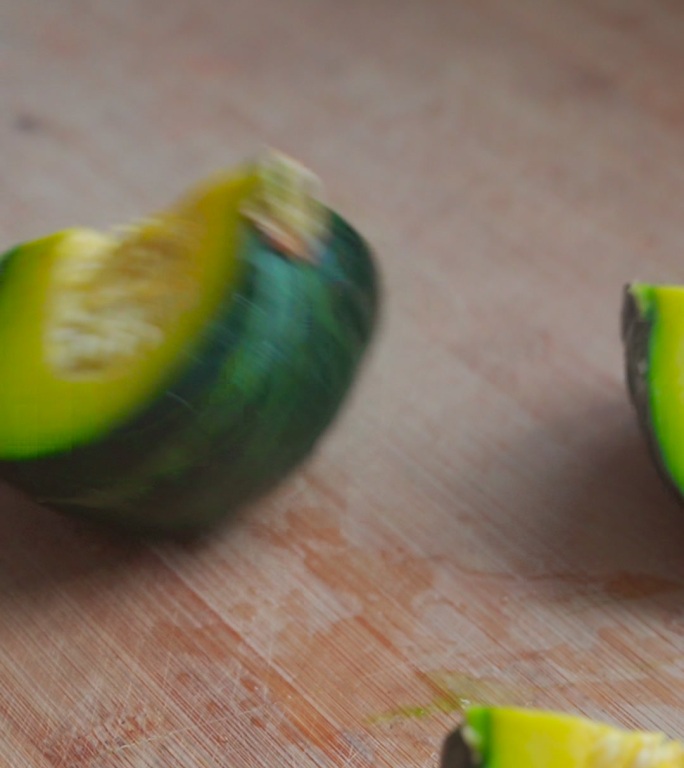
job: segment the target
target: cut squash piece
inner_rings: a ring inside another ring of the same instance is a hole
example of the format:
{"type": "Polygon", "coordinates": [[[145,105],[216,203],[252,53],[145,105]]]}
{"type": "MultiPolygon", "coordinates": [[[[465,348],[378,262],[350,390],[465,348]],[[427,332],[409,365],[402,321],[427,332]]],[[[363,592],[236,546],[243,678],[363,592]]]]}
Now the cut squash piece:
{"type": "Polygon", "coordinates": [[[644,436],[651,451],[651,455],[662,478],[681,500],[684,490],[684,287],[633,283],[625,288],[622,315],[622,331],[628,389],[644,436]]]}
{"type": "Polygon", "coordinates": [[[660,733],[632,731],[625,730],[577,716],[531,709],[472,707],[466,713],[466,721],[462,731],[463,738],[471,750],[473,765],[488,768],[684,768],[684,746],[660,733]]]}
{"type": "Polygon", "coordinates": [[[316,178],[299,164],[274,152],[254,162],[207,180],[164,212],[118,232],[102,233],[74,227],[17,247],[0,257],[0,476],[37,499],[67,513],[151,531],[203,528],[273,488],[309,455],[344,403],[374,332],[379,304],[378,276],[368,245],[349,224],[319,200],[316,178]]]}

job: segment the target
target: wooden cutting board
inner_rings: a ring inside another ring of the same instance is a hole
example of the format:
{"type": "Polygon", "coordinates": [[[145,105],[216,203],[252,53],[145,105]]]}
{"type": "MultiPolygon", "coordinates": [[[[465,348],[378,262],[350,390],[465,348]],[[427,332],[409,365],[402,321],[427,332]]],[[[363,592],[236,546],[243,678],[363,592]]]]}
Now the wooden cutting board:
{"type": "Polygon", "coordinates": [[[330,198],[373,242],[383,271],[386,301],[382,329],[354,397],[312,463],[247,516],[195,545],[136,545],[84,529],[3,489],[0,503],[0,764],[11,768],[434,767],[441,742],[468,700],[553,707],[684,737],[684,515],[664,491],[647,458],[623,386],[618,320],[622,285],[629,279],[684,281],[684,7],[673,0],[236,0],[0,1],[0,74],[2,86],[0,216],[2,246],[72,224],[108,226],[163,205],[194,180],[221,166],[237,163],[267,143],[297,156],[324,177],[330,198]]]}

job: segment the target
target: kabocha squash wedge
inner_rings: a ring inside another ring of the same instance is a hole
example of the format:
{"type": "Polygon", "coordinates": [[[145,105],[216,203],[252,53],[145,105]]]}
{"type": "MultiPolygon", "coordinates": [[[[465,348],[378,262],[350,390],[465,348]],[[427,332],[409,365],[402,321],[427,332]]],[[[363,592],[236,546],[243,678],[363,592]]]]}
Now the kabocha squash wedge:
{"type": "Polygon", "coordinates": [[[0,257],[0,476],[39,501],[66,513],[151,532],[202,529],[273,488],[307,457],[339,411],[354,381],[375,327],[379,303],[378,274],[366,241],[321,199],[318,180],[296,162],[271,151],[258,160],[205,181],[159,215],[112,234],[72,228],[16,247],[0,257]]]}
{"type": "Polygon", "coordinates": [[[681,500],[684,493],[684,287],[633,283],[624,288],[622,315],[622,328],[627,386],[639,423],[655,464],[662,478],[681,500]]]}
{"type": "Polygon", "coordinates": [[[442,761],[443,768],[551,768],[682,768],[684,764],[684,746],[660,733],[626,730],[578,716],[532,709],[497,707],[471,707],[466,711],[464,724],[447,742],[442,761]]]}

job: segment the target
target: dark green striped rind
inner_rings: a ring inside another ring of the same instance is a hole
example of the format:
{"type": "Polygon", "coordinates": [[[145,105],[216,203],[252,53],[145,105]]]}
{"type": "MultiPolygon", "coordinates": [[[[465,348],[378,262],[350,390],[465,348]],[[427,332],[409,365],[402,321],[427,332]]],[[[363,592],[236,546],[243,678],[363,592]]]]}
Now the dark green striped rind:
{"type": "Polygon", "coordinates": [[[251,232],[246,232],[243,253],[245,270],[240,290],[230,297],[197,346],[191,349],[176,378],[154,402],[98,443],[76,447],[68,453],[33,460],[0,463],[0,471],[6,479],[58,510],[117,525],[152,531],[174,531],[207,527],[272,489],[307,458],[338,413],[354,381],[376,324],[379,301],[378,276],[366,242],[345,222],[334,214],[329,240],[317,264],[286,260],[251,232]]]}

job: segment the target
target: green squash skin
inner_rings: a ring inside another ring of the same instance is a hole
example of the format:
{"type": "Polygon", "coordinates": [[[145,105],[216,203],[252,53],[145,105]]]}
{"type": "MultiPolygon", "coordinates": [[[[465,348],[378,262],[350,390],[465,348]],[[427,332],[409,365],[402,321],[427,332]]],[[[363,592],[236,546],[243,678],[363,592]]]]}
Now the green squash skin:
{"type": "Polygon", "coordinates": [[[380,302],[379,278],[371,252],[363,239],[338,215],[333,212],[329,238],[316,264],[288,260],[268,246],[257,234],[247,228],[240,250],[244,271],[240,286],[207,328],[158,398],[115,430],[95,442],[55,455],[26,460],[0,462],[0,477],[57,511],[111,525],[151,533],[194,531],[208,528],[273,489],[307,458],[339,412],[350,391],[375,330],[380,302]]]}
{"type": "Polygon", "coordinates": [[[652,349],[651,341],[654,320],[651,306],[640,304],[630,284],[624,286],[621,316],[621,334],[624,353],[625,379],[630,400],[636,414],[641,433],[645,441],[651,459],[659,476],[672,496],[681,504],[684,500],[682,491],[674,480],[661,451],[659,440],[654,425],[650,400],[651,395],[649,380],[652,349]]]}
{"type": "Polygon", "coordinates": [[[453,766],[459,766],[459,768],[481,768],[464,736],[462,728],[457,728],[450,733],[444,741],[440,753],[440,761],[439,765],[451,768],[453,766]]]}
{"type": "Polygon", "coordinates": [[[623,290],[623,297],[621,317],[621,336],[624,348],[625,378],[630,400],[636,411],[640,426],[650,432],[651,417],[650,413],[648,377],[649,359],[649,342],[651,334],[652,320],[648,313],[642,312],[635,296],[631,290],[631,286],[627,285],[623,290]]]}

